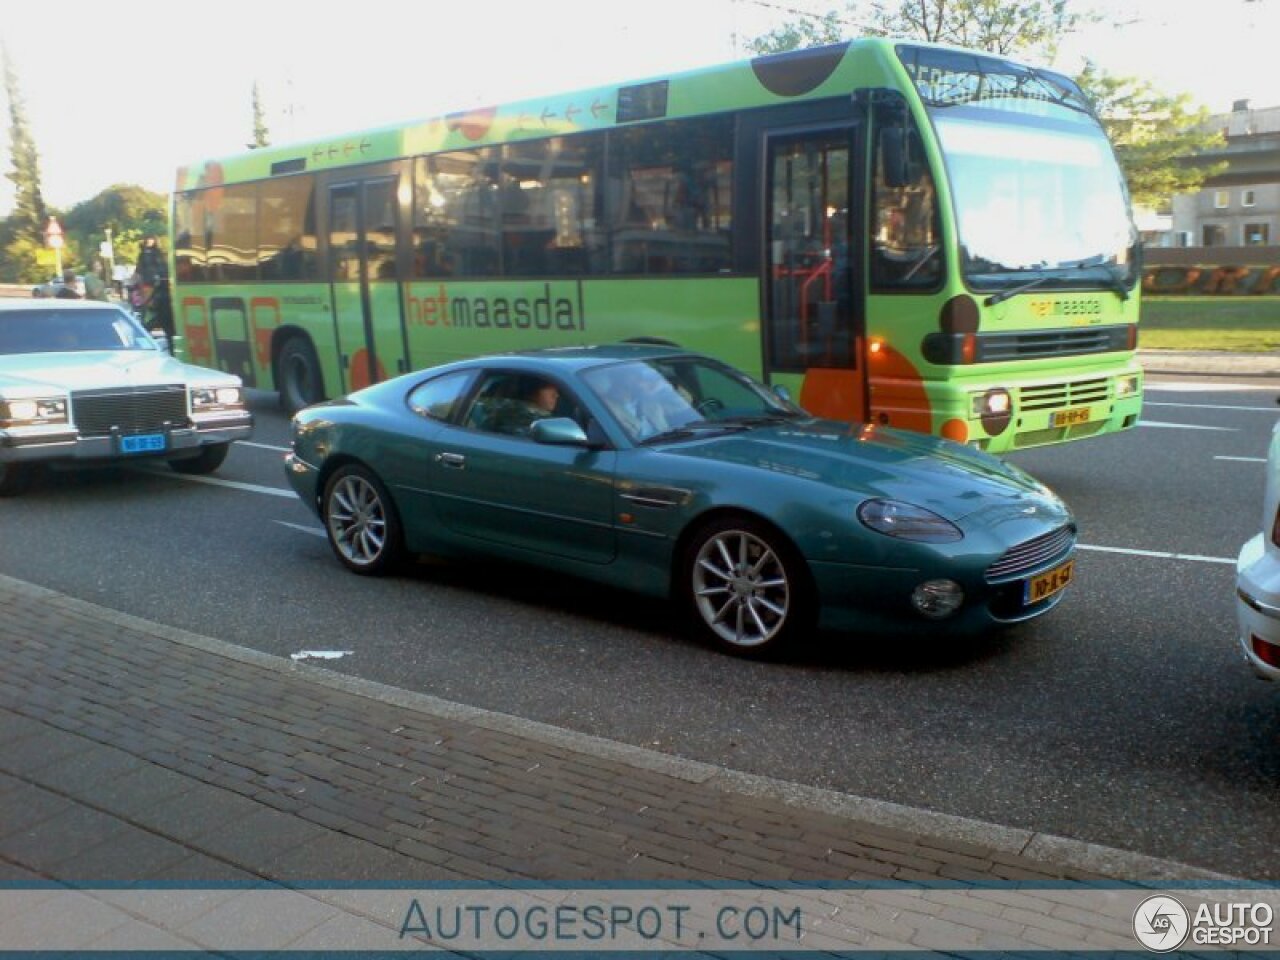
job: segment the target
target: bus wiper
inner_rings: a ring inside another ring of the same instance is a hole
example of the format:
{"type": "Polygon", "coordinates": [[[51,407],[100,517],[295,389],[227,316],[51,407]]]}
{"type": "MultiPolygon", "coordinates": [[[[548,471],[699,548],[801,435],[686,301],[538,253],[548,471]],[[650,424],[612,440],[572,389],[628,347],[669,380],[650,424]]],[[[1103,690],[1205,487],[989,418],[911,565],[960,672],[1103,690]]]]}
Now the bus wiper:
{"type": "Polygon", "coordinates": [[[1101,268],[1104,274],[1107,288],[1118,295],[1122,301],[1127,301],[1130,296],[1130,292],[1123,279],[1123,274],[1118,269],[1118,264],[1113,269],[1113,265],[1103,262],[1091,263],[1087,261],[1083,261],[1073,266],[1076,271],[1087,271],[1101,268]]]}
{"type": "Polygon", "coordinates": [[[1051,279],[1049,275],[1041,275],[1021,284],[998,291],[985,299],[985,305],[992,306],[1039,286],[1051,279]]]}

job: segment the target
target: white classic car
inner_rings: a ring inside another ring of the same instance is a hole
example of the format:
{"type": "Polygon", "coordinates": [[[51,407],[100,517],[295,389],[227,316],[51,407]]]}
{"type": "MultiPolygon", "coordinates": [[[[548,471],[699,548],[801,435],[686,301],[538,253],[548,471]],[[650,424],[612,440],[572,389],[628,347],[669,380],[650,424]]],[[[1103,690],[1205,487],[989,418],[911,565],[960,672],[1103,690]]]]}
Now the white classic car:
{"type": "Polygon", "coordinates": [[[1237,605],[1240,641],[1245,659],[1260,678],[1280,681],[1280,423],[1274,428],[1269,450],[1261,532],[1242,546],[1237,562],[1237,605]]]}
{"type": "Polygon", "coordinates": [[[100,462],[160,458],[182,473],[208,473],[222,464],[233,441],[251,436],[252,422],[238,376],[183,363],[163,351],[128,311],[113,304],[95,301],[0,299],[0,496],[17,494],[29,484],[34,466],[54,462],[100,462]]]}

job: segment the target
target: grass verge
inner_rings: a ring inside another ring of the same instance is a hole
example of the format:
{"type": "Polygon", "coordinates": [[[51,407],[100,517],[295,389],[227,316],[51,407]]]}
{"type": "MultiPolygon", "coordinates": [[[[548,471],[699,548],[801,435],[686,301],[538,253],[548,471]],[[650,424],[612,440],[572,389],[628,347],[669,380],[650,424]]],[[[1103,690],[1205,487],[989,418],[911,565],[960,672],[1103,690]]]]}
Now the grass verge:
{"type": "Polygon", "coordinates": [[[1223,350],[1239,352],[1280,352],[1280,297],[1143,297],[1138,341],[1142,348],[1190,350],[1223,350]]]}

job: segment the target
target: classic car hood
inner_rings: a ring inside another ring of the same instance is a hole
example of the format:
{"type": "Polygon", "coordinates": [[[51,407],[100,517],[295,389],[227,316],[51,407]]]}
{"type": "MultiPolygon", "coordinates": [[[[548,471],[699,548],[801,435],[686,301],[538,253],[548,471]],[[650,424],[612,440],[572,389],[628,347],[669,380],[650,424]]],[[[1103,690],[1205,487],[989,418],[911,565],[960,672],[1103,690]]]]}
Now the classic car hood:
{"type": "Polygon", "coordinates": [[[1021,470],[986,453],[945,440],[899,430],[819,420],[805,420],[663,446],[665,454],[747,465],[826,483],[865,498],[879,497],[911,502],[956,521],[980,510],[1036,501],[1057,507],[1060,502],[1047,488],[1021,470]]]}
{"type": "Polygon", "coordinates": [[[65,391],[167,383],[179,383],[189,380],[210,383],[233,380],[229,375],[185,364],[169,355],[158,351],[105,350],[76,352],[15,355],[0,357],[0,388],[47,388],[57,391],[65,391]]]}

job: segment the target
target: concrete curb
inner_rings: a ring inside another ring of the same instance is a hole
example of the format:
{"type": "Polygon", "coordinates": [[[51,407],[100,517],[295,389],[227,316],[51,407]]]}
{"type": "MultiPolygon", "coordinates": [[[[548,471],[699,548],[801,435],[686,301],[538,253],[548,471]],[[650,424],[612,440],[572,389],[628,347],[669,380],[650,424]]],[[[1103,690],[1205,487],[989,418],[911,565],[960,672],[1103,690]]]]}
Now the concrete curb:
{"type": "Polygon", "coordinates": [[[1268,377],[1280,377],[1280,353],[1239,353],[1228,351],[1197,351],[1144,349],[1138,351],[1138,361],[1147,373],[1199,376],[1268,377]]]}
{"type": "Polygon", "coordinates": [[[699,761],[689,760],[517,717],[473,707],[296,662],[105,608],[31,583],[0,575],[0,590],[233,661],[312,682],[331,689],[443,719],[467,723],[663,775],[710,786],[725,792],[767,799],[869,825],[886,827],[940,840],[960,840],[1067,869],[1105,875],[1124,880],[1203,880],[1239,882],[1238,878],[1155,857],[1025,829],[1015,828],[742,772],[699,761]]]}

